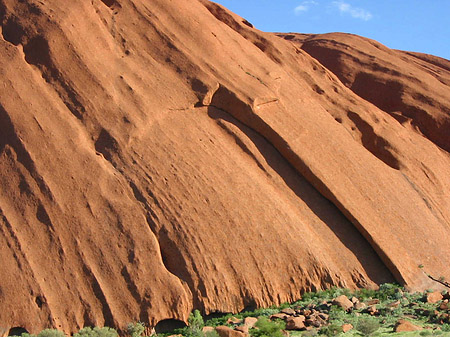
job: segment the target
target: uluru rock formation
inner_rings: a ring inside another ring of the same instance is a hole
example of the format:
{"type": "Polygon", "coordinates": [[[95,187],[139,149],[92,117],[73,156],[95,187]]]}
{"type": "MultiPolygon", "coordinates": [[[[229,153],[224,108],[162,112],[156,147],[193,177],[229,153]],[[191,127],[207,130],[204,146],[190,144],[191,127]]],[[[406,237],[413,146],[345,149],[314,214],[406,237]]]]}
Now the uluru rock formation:
{"type": "Polygon", "coordinates": [[[130,322],[141,321],[153,326],[164,320],[184,320],[195,307],[206,313],[239,311],[247,307],[265,306],[298,299],[304,291],[332,287],[375,287],[380,283],[396,281],[414,290],[441,286],[433,279],[450,278],[450,68],[449,61],[432,56],[391,50],[374,41],[347,34],[312,35],[263,33],[239,16],[208,0],[110,0],[74,1],[0,0],[0,187],[0,304],[0,328],[22,327],[33,333],[50,326],[69,333],[88,325],[123,327],[130,322]]]}

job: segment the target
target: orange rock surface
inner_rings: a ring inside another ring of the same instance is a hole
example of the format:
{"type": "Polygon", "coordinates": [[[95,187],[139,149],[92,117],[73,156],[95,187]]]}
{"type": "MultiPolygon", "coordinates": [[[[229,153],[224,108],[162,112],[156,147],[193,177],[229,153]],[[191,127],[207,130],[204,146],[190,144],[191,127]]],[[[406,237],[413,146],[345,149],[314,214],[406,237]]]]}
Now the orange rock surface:
{"type": "Polygon", "coordinates": [[[34,333],[51,326],[71,333],[86,325],[125,327],[128,322],[143,321],[151,326],[168,319],[184,321],[195,307],[205,312],[237,312],[247,307],[266,306],[299,299],[303,292],[333,286],[355,288],[396,281],[414,290],[440,286],[424,274],[450,279],[450,210],[449,61],[430,56],[390,50],[376,42],[356,36],[339,34],[317,36],[272,34],[259,31],[242,18],[207,0],[110,0],[74,1],[0,0],[0,258],[2,269],[0,276],[0,328],[22,327],[34,333]]]}

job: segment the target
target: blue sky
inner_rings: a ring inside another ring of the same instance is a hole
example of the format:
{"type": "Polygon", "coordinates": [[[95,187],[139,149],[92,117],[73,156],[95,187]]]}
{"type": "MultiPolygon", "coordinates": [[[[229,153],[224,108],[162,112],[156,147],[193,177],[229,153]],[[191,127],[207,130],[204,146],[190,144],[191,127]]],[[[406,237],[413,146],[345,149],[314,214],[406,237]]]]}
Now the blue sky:
{"type": "Polygon", "coordinates": [[[257,28],[264,31],[277,32],[319,33],[336,32],[344,32],[356,34],[374,39],[391,48],[432,54],[450,59],[450,0],[287,0],[214,0],[248,20],[257,28]]]}

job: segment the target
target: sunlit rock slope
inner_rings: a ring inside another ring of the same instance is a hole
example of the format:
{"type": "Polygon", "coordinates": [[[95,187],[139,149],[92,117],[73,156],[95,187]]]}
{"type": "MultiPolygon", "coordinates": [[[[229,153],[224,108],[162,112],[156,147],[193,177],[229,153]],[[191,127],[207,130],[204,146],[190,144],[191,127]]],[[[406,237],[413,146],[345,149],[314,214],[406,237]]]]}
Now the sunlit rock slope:
{"type": "Polygon", "coordinates": [[[416,290],[441,286],[430,278],[450,278],[450,208],[449,61],[432,56],[391,50],[372,40],[345,34],[317,35],[263,33],[225,8],[205,0],[110,0],[74,1],[0,0],[0,8],[0,282],[0,328],[21,327],[33,333],[47,327],[62,328],[67,334],[87,325],[123,327],[129,322],[142,321],[152,326],[165,319],[186,320],[191,309],[198,308],[206,313],[239,311],[247,307],[264,306],[298,299],[304,291],[334,286],[354,288],[395,281],[416,290]]]}

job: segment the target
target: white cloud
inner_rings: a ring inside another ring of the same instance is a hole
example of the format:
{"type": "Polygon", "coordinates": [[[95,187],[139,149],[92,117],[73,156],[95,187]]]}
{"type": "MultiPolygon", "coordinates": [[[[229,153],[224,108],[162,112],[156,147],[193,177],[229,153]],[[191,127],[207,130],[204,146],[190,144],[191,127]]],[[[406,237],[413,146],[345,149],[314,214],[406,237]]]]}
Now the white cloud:
{"type": "Polygon", "coordinates": [[[299,15],[300,14],[308,11],[312,5],[318,5],[318,3],[316,1],[312,0],[305,0],[298,6],[294,9],[295,14],[299,15]]]}
{"type": "Polygon", "coordinates": [[[301,14],[299,13],[305,12],[309,10],[309,7],[306,5],[301,5],[297,6],[294,10],[296,14],[301,14]]]}
{"type": "Polygon", "coordinates": [[[351,6],[351,5],[343,1],[333,1],[332,4],[338,8],[341,13],[348,14],[352,16],[354,18],[360,19],[366,21],[372,19],[373,15],[368,11],[364,9],[351,6]]]}

